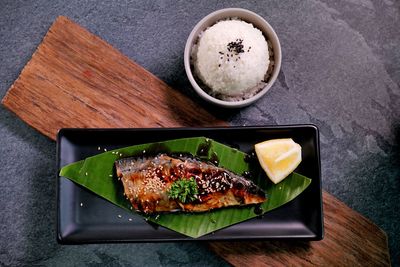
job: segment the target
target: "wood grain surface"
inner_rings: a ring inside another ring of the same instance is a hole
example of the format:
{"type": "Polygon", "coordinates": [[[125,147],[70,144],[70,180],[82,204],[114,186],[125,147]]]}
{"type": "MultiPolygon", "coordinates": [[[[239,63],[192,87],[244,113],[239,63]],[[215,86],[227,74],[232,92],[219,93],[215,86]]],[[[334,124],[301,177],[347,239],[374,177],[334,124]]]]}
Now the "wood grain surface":
{"type": "Polygon", "coordinates": [[[308,242],[302,241],[267,241],[245,242],[213,242],[209,244],[211,249],[230,263],[236,266],[307,266],[311,265],[322,266],[390,266],[390,261],[387,246],[387,238],[385,233],[381,229],[334,197],[327,192],[323,192],[325,238],[321,241],[312,241],[308,242]]]}
{"type": "Polygon", "coordinates": [[[53,139],[60,128],[78,127],[85,128],[89,127],[106,128],[157,127],[222,125],[225,123],[216,119],[203,109],[195,105],[193,101],[178,91],[171,88],[165,83],[143,68],[129,59],[107,43],[65,17],[59,17],[51,27],[40,45],[2,101],[5,106],[17,114],[20,118],[39,131],[53,139]]]}
{"type": "MultiPolygon", "coordinates": [[[[59,17],[51,27],[40,45],[2,101],[5,106],[34,128],[54,140],[59,129],[67,127],[100,127],[108,128],[198,126],[220,126],[229,124],[215,118],[183,94],[173,89],[137,64],[133,62],[107,43],[65,17],[59,17]]],[[[231,242],[210,242],[209,247],[228,262],[236,266],[386,266],[390,265],[386,234],[378,227],[358,213],[352,210],[327,192],[323,192],[325,237],[322,241],[304,242],[295,241],[231,242]]]]}

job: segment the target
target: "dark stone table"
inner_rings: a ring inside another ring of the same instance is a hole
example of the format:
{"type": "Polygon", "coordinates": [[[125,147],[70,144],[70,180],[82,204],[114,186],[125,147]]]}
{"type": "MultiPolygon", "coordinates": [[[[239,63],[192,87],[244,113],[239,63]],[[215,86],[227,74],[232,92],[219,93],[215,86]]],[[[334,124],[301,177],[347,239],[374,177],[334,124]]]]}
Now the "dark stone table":
{"type": "MultiPolygon", "coordinates": [[[[243,7],[257,12],[271,23],[280,38],[283,52],[283,63],[279,79],[267,95],[254,105],[231,113],[228,118],[232,125],[263,125],[313,123],[320,128],[323,188],[380,226],[388,235],[393,266],[400,266],[400,48],[400,2],[393,0],[301,1],[183,1],[179,2],[159,1],[138,2],[120,1],[11,1],[1,0],[0,8],[0,98],[4,95],[29,59],[51,24],[59,14],[67,16],[96,34],[171,85],[193,96],[183,65],[183,51],[186,39],[194,25],[203,17],[212,11],[226,7],[243,7]]],[[[163,265],[212,266],[227,265],[201,243],[108,244],[61,246],[56,241],[55,143],[38,133],[4,108],[0,106],[0,193],[0,265],[43,265],[156,266],[163,265]]]]}

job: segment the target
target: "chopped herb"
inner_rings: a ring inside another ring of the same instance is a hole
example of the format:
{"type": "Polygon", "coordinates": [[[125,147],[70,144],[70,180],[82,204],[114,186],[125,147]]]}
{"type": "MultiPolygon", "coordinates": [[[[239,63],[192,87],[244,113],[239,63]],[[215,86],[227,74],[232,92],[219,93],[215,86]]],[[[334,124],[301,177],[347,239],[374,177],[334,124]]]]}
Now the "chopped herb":
{"type": "Polygon", "coordinates": [[[191,179],[180,179],[176,181],[172,184],[170,189],[168,193],[169,198],[178,200],[179,201],[183,203],[186,203],[191,202],[197,199],[198,191],[197,183],[193,177],[189,178],[191,179]]]}

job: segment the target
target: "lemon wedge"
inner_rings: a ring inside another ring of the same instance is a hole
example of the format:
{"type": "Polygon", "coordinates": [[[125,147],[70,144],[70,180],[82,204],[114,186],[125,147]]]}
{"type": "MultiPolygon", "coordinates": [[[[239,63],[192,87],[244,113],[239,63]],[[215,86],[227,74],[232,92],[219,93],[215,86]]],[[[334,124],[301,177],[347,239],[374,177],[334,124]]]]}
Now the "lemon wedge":
{"type": "Polygon", "coordinates": [[[275,139],[262,142],[255,145],[255,150],[256,154],[261,166],[264,170],[272,182],[276,184],[280,182],[296,169],[300,163],[302,159],[301,154],[301,146],[295,142],[290,138],[286,139],[275,139]]]}

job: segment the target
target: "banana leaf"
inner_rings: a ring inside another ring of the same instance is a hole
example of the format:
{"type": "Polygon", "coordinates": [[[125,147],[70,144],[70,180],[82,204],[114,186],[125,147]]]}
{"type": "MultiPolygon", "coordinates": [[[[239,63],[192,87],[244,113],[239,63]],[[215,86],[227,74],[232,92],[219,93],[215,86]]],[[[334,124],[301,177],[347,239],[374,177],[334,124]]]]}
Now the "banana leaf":
{"type": "Polygon", "coordinates": [[[309,186],[311,179],[294,172],[281,182],[275,185],[267,179],[265,174],[258,164],[250,160],[248,155],[236,149],[227,146],[205,137],[196,137],[171,140],[161,142],[144,144],[127,147],[102,153],[65,166],[60,170],[60,176],[66,177],[116,205],[133,212],[131,203],[123,195],[123,185],[117,178],[115,171],[114,162],[120,158],[132,156],[155,155],[162,152],[167,153],[189,153],[206,161],[216,162],[220,166],[240,175],[250,171],[252,175],[252,180],[266,192],[268,200],[259,206],[249,206],[218,209],[202,213],[176,213],[160,214],[156,216],[149,216],[143,215],[145,219],[190,237],[197,238],[215,231],[258,216],[281,206],[295,198],[309,186]]]}

